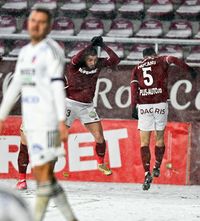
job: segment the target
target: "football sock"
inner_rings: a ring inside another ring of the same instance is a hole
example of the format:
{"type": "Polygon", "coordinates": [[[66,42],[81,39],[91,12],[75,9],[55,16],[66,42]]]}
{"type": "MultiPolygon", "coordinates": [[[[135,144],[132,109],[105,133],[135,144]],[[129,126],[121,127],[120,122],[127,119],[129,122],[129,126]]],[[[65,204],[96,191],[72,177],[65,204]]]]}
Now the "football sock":
{"type": "Polygon", "coordinates": [[[74,215],[72,210],[68,202],[67,198],[63,189],[57,182],[54,185],[54,192],[53,199],[56,205],[60,211],[66,219],[67,221],[71,221],[76,220],[75,215],[74,215]]]}
{"type": "Polygon", "coordinates": [[[48,205],[48,203],[52,195],[52,184],[50,181],[42,184],[39,184],[37,188],[36,199],[35,210],[34,217],[34,221],[41,221],[43,219],[46,209],[48,205]]]}
{"type": "Polygon", "coordinates": [[[149,172],[150,170],[150,165],[151,155],[150,151],[149,146],[142,146],[140,150],[141,152],[141,157],[143,165],[145,172],[149,172]]]}
{"type": "Polygon", "coordinates": [[[29,158],[27,145],[25,145],[21,143],[20,144],[20,151],[18,157],[18,165],[19,175],[19,179],[26,179],[26,172],[29,161],[29,158]]]}
{"type": "Polygon", "coordinates": [[[156,146],[155,147],[155,156],[156,160],[155,165],[156,168],[160,168],[163,158],[165,151],[165,146],[160,146],[162,147],[156,146]]]}
{"type": "Polygon", "coordinates": [[[104,163],[104,159],[106,148],[106,142],[105,141],[102,143],[96,143],[96,151],[98,164],[103,164],[104,163]]]}

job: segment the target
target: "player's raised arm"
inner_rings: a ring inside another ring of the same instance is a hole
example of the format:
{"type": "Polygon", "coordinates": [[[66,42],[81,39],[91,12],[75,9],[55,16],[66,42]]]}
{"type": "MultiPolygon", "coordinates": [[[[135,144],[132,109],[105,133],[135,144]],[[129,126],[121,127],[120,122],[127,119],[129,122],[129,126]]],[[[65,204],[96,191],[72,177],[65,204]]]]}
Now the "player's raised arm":
{"type": "Polygon", "coordinates": [[[120,61],[120,60],[116,53],[110,48],[104,44],[103,49],[108,53],[109,57],[110,58],[106,59],[105,64],[105,66],[112,66],[117,65],[120,61]]]}
{"type": "Polygon", "coordinates": [[[132,72],[131,77],[131,84],[130,82],[131,90],[131,99],[132,113],[132,117],[136,119],[138,119],[137,106],[136,108],[138,96],[138,82],[136,74],[136,68],[138,67],[135,67],[132,72]]]}
{"type": "Polygon", "coordinates": [[[117,65],[120,61],[120,60],[116,53],[103,42],[103,38],[100,36],[96,36],[98,37],[94,37],[91,41],[92,41],[92,45],[94,46],[98,46],[105,50],[109,56],[109,58],[104,59],[103,64],[103,66],[112,66],[117,65]]]}
{"type": "Polygon", "coordinates": [[[193,79],[194,78],[195,78],[198,73],[197,73],[195,69],[186,64],[183,60],[176,58],[178,57],[171,56],[167,56],[166,59],[167,63],[170,64],[174,64],[180,67],[184,70],[190,72],[190,73],[193,79]]]}

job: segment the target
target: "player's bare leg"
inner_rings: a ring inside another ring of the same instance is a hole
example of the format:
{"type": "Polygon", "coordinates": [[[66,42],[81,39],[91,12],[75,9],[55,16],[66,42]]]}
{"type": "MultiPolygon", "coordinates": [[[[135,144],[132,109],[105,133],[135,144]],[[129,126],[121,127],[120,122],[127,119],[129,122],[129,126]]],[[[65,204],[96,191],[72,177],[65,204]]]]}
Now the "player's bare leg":
{"type": "Polygon", "coordinates": [[[26,176],[27,167],[29,163],[29,159],[28,150],[26,139],[24,134],[23,131],[20,130],[21,141],[20,144],[20,151],[18,157],[18,165],[19,175],[19,179],[17,183],[16,187],[18,190],[22,190],[27,189],[26,176]]]}
{"type": "Polygon", "coordinates": [[[159,177],[160,175],[160,168],[163,158],[165,152],[164,135],[164,130],[162,131],[156,131],[156,139],[155,154],[155,158],[156,160],[155,165],[153,169],[153,176],[155,177],[159,177]]]}
{"type": "Polygon", "coordinates": [[[63,189],[59,184],[56,179],[53,172],[55,162],[49,162],[41,166],[37,166],[33,168],[33,172],[35,176],[37,183],[37,194],[36,199],[35,216],[35,220],[33,221],[42,221],[49,201],[51,199],[53,199],[55,203],[64,216],[67,221],[75,221],[77,220],[69,204],[63,189]]]}
{"type": "Polygon", "coordinates": [[[100,121],[97,122],[85,124],[85,126],[88,130],[93,136],[96,142],[96,150],[98,166],[98,169],[106,175],[111,175],[112,173],[112,172],[107,166],[104,161],[104,159],[106,148],[106,143],[103,134],[103,129],[100,121]]]}
{"type": "Polygon", "coordinates": [[[141,157],[145,173],[145,176],[143,186],[143,190],[148,190],[150,187],[152,180],[152,178],[150,170],[150,165],[151,155],[149,146],[150,142],[151,131],[140,131],[140,135],[141,147],[140,152],[141,150],[141,157]]]}

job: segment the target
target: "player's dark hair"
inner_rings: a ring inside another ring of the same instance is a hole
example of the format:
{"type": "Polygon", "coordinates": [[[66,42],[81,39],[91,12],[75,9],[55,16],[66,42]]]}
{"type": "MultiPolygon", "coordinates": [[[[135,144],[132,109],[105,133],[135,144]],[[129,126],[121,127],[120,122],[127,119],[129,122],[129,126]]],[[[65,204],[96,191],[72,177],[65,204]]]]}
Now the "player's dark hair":
{"type": "Polygon", "coordinates": [[[30,12],[34,11],[43,13],[47,15],[48,23],[51,24],[53,19],[52,20],[53,17],[49,9],[42,7],[33,7],[32,11],[30,12]]]}
{"type": "Polygon", "coordinates": [[[91,48],[86,49],[84,53],[83,57],[84,61],[88,56],[97,56],[97,51],[95,47],[91,47],[91,48]]]}
{"type": "Polygon", "coordinates": [[[143,57],[146,57],[156,55],[156,53],[153,47],[148,47],[150,48],[145,48],[143,51],[143,57]]]}
{"type": "Polygon", "coordinates": [[[97,51],[95,47],[89,47],[91,48],[87,48],[84,52],[83,56],[81,60],[77,65],[77,66],[82,67],[86,67],[86,60],[88,56],[97,56],[97,51]]]}

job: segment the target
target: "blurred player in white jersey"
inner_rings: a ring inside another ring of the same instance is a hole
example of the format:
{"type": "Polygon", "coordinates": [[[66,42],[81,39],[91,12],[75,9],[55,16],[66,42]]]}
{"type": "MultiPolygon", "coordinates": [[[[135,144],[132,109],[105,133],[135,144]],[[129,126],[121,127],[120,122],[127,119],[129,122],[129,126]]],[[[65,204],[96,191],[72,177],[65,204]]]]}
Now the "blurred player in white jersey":
{"type": "Polygon", "coordinates": [[[71,209],[64,192],[63,188],[59,185],[53,172],[55,162],[58,156],[65,154],[61,146],[61,141],[66,142],[68,133],[65,123],[65,99],[63,78],[64,60],[64,53],[60,46],[54,41],[46,37],[51,28],[51,15],[49,11],[43,8],[37,8],[32,11],[29,17],[28,24],[28,29],[31,41],[30,43],[21,49],[18,59],[13,79],[3,99],[0,109],[0,132],[3,128],[3,122],[14,104],[19,93],[21,92],[23,123],[29,148],[30,160],[37,183],[37,190],[36,203],[34,217],[35,221],[42,221],[50,199],[52,198],[64,216],[67,221],[75,221],[76,219],[71,209]]]}
{"type": "Polygon", "coordinates": [[[167,86],[168,82],[168,68],[170,64],[174,64],[180,67],[187,72],[191,73],[192,77],[196,77],[196,71],[181,60],[175,57],[171,56],[158,56],[153,48],[146,48],[143,52],[144,59],[133,69],[131,80],[131,93],[133,112],[133,118],[139,119],[138,124],[138,129],[140,129],[141,150],[141,156],[143,165],[145,172],[145,177],[143,186],[143,190],[148,190],[152,181],[152,177],[150,171],[150,165],[151,155],[149,147],[150,141],[151,131],[155,131],[155,138],[156,142],[155,151],[155,156],[156,160],[155,165],[153,169],[153,177],[159,177],[160,173],[160,168],[164,154],[165,150],[164,135],[165,127],[167,123],[168,111],[168,105],[167,101],[168,97],[168,90],[167,86]],[[138,115],[137,112],[137,107],[138,109],[138,115]]]}

